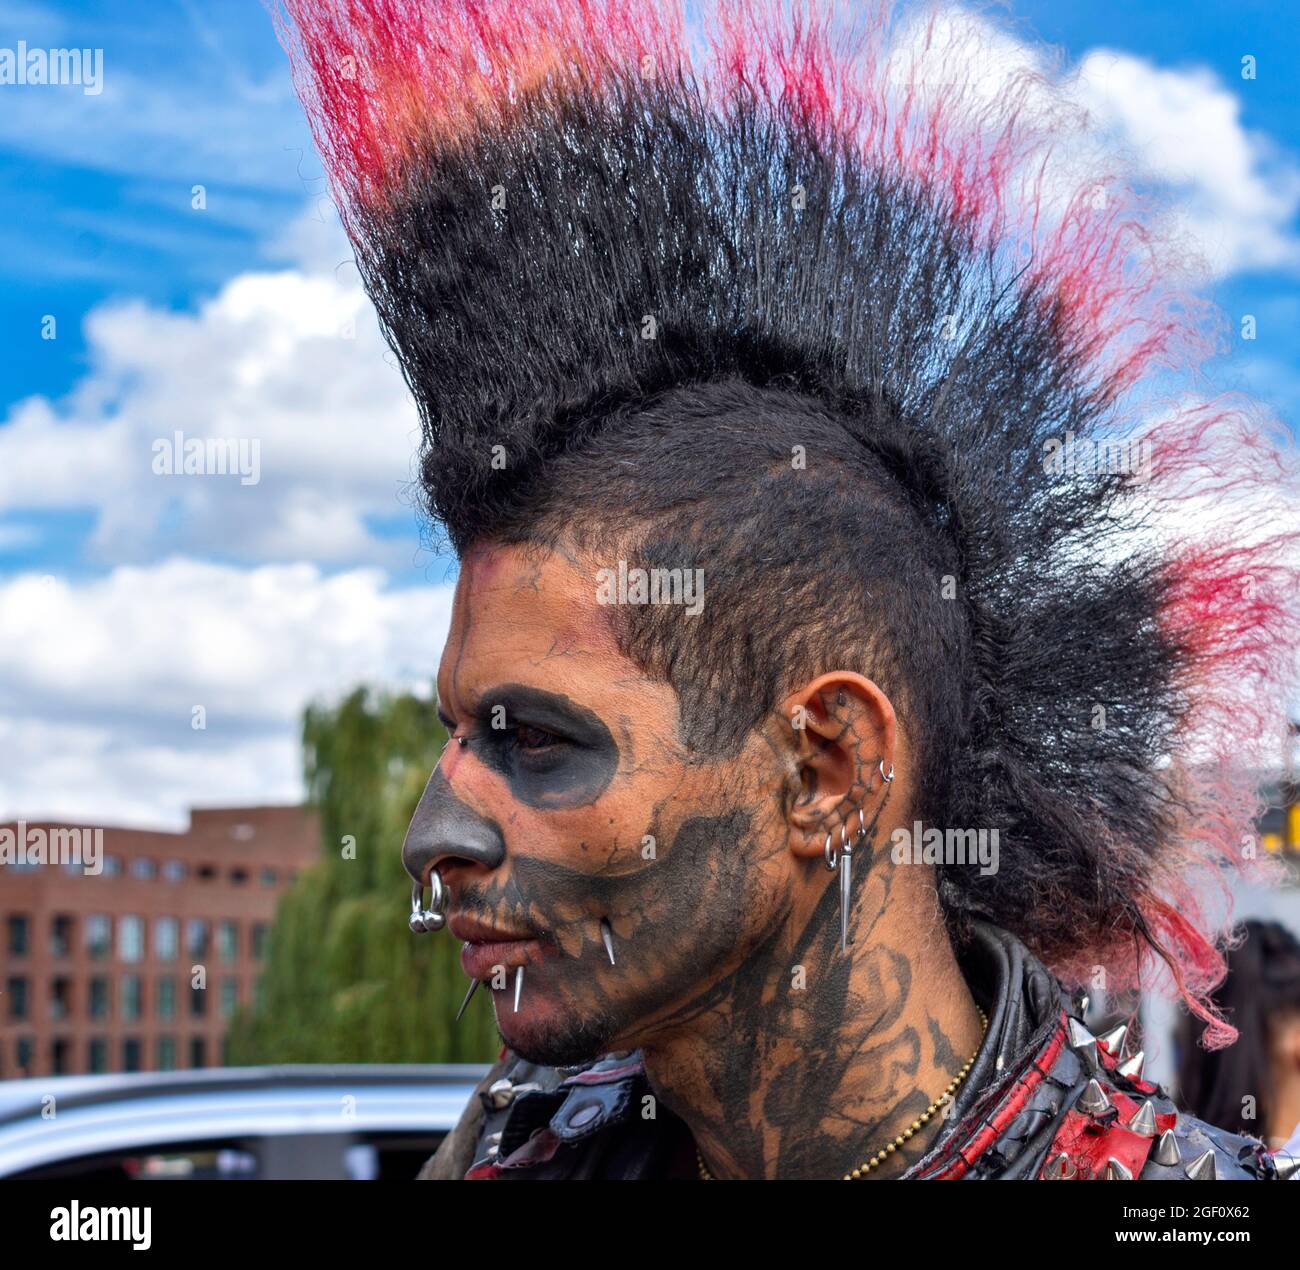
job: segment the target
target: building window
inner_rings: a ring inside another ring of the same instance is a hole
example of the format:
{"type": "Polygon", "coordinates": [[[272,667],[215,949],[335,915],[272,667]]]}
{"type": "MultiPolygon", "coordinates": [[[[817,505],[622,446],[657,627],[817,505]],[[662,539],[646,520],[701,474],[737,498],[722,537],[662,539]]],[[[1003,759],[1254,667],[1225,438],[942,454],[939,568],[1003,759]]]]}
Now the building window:
{"type": "Polygon", "coordinates": [[[191,1038],[189,1043],[190,1055],[190,1067],[195,1069],[206,1067],[206,1043],[203,1037],[196,1036],[191,1038]]]}
{"type": "Polygon", "coordinates": [[[156,958],[162,961],[174,961],[179,951],[179,923],[176,917],[157,917],[154,923],[154,936],[153,951],[156,958]]]}
{"type": "Polygon", "coordinates": [[[52,980],[50,998],[50,1018],[54,1021],[60,1021],[69,1017],[71,1012],[72,994],[72,981],[65,977],[59,977],[52,980]]]}
{"type": "Polygon", "coordinates": [[[255,1009],[259,1014],[264,1009],[265,1001],[265,989],[264,976],[258,976],[253,983],[253,1000],[255,1009]]]}
{"type": "Polygon", "coordinates": [[[253,957],[258,961],[265,959],[269,931],[266,923],[256,923],[252,926],[251,937],[253,957]]]}
{"type": "Polygon", "coordinates": [[[229,877],[232,883],[238,885],[246,884],[249,876],[247,870],[242,868],[235,868],[231,870],[229,877]]]}
{"type": "Polygon", "coordinates": [[[144,953],[144,924],[141,917],[133,915],[124,915],[118,921],[118,955],[120,960],[130,963],[142,960],[144,953]]]}
{"type": "Polygon", "coordinates": [[[158,1020],[169,1021],[175,1019],[176,1005],[176,984],[173,978],[160,978],[156,984],[156,1008],[158,1020]]]}
{"type": "Polygon", "coordinates": [[[102,871],[102,876],[107,877],[115,877],[120,876],[123,870],[122,858],[114,855],[109,855],[104,857],[102,871]]]}
{"type": "Polygon", "coordinates": [[[108,978],[101,976],[97,976],[90,979],[89,990],[89,1017],[93,1019],[105,1019],[109,1017],[110,1011],[110,991],[108,978]]]}
{"type": "Polygon", "coordinates": [[[220,1003],[221,1017],[226,1020],[233,1018],[238,1006],[238,979],[231,977],[227,977],[222,979],[220,1003]]]}
{"type": "Polygon", "coordinates": [[[132,876],[141,880],[153,880],[157,871],[155,862],[151,859],[146,857],[138,857],[131,860],[130,871],[132,876]]]}
{"type": "Polygon", "coordinates": [[[265,867],[260,870],[259,878],[262,885],[267,886],[274,886],[278,880],[276,872],[273,868],[265,867]]]}
{"type": "Polygon", "coordinates": [[[16,1043],[16,1059],[18,1069],[25,1073],[29,1073],[34,1061],[34,1040],[29,1037],[20,1037],[16,1043]]]}
{"type": "Polygon", "coordinates": [[[141,1041],[137,1038],[124,1038],[122,1045],[122,1071],[127,1072],[137,1072],[141,1070],[141,1041]]]}
{"type": "Polygon", "coordinates": [[[171,1071],[176,1069],[176,1042],[174,1037],[168,1036],[162,1036],[157,1039],[156,1055],[157,1059],[156,1067],[157,1071],[171,1071]]]}
{"type": "Polygon", "coordinates": [[[208,864],[204,864],[197,867],[196,875],[200,881],[210,881],[216,878],[217,872],[214,866],[208,864]]]}
{"type": "Polygon", "coordinates": [[[142,1012],[142,992],[140,976],[135,974],[122,975],[121,1016],[124,1021],[135,1021],[141,1018],[142,1012]]]}
{"type": "Polygon", "coordinates": [[[189,956],[199,958],[206,956],[208,950],[210,934],[209,924],[205,919],[191,918],[186,921],[186,949],[189,956]]]}
{"type": "Polygon", "coordinates": [[[84,922],[85,944],[91,958],[95,960],[102,960],[108,957],[111,946],[112,931],[110,918],[103,914],[91,914],[86,917],[84,922]]]}
{"type": "Polygon", "coordinates": [[[191,986],[189,994],[189,1014],[191,1018],[201,1018],[206,1016],[206,988],[200,988],[191,986]]]}
{"type": "Polygon", "coordinates": [[[88,1046],[88,1071],[92,1074],[106,1073],[108,1069],[108,1042],[102,1038],[92,1038],[88,1046]]]}
{"type": "Polygon", "coordinates": [[[165,880],[171,882],[179,882],[184,880],[186,869],[182,861],[172,859],[165,862],[162,868],[162,874],[165,880]]]}
{"type": "Polygon", "coordinates": [[[218,953],[221,960],[227,962],[235,961],[238,954],[238,931],[237,924],[233,921],[221,921],[218,927],[218,953]]]}
{"type": "Polygon", "coordinates": [[[13,956],[26,956],[29,950],[30,930],[29,918],[22,914],[11,914],[7,920],[7,946],[9,954],[13,956]]]}
{"type": "Polygon", "coordinates": [[[11,976],[7,981],[6,994],[8,1001],[7,1018],[12,1021],[23,1020],[28,1017],[28,982],[25,977],[17,976],[11,976]]]}
{"type": "Polygon", "coordinates": [[[58,914],[53,917],[51,925],[51,955],[56,958],[63,958],[70,955],[73,941],[73,919],[70,915],[58,914]]]}
{"type": "Polygon", "coordinates": [[[57,1038],[51,1042],[51,1074],[56,1075],[68,1074],[70,1066],[70,1042],[64,1038],[57,1038]]]}

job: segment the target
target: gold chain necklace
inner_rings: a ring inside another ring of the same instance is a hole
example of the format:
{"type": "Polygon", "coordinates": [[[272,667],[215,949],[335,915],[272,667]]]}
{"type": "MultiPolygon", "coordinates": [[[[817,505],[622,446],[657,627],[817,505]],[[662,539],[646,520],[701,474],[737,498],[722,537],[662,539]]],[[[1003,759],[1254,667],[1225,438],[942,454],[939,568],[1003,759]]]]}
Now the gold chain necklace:
{"type": "MultiPolygon", "coordinates": [[[[983,1010],[977,1007],[982,1022],[981,1039],[975,1052],[945,1089],[910,1126],[869,1159],[850,1172],[845,1174],[841,1180],[860,1180],[886,1160],[920,1130],[946,1101],[952,1097],[969,1073],[983,1043],[988,1026],[988,1020],[983,1010]]],[[[716,1180],[709,1170],[697,1145],[697,1161],[700,1180],[716,1180]]]]}

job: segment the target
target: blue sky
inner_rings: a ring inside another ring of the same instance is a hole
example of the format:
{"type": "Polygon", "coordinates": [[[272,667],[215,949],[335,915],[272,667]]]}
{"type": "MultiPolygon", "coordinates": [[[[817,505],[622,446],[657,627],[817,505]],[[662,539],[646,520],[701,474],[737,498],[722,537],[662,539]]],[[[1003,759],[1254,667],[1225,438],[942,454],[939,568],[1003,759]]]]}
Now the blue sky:
{"type": "MultiPolygon", "coordinates": [[[[147,6],[102,0],[0,0],[0,46],[103,48],[104,92],[0,84],[0,750],[20,757],[0,765],[0,813],[180,823],[188,804],[297,797],[296,718],[304,701],[366,679],[425,684],[435,667],[448,607],[448,561],[421,546],[409,490],[414,413],[350,268],[268,13],[254,0],[152,0],[147,6]],[[147,480],[146,439],[176,430],[263,438],[262,481],[184,488],[147,480]],[[207,729],[189,726],[196,705],[208,708],[207,729]],[[57,339],[40,338],[47,314],[57,319],[57,339]],[[194,185],[204,186],[205,207],[192,207],[194,185]]],[[[1023,0],[995,13],[1005,31],[1058,44],[1071,67],[1086,62],[1099,86],[1089,101],[1134,150],[1155,184],[1188,204],[1197,235],[1215,259],[1207,289],[1234,322],[1252,313],[1259,333],[1216,367],[1220,383],[1252,391],[1292,426],[1300,414],[1300,105],[1300,26],[1284,4],[1187,0],[1177,3],[1023,0]],[[1257,58],[1257,78],[1241,78],[1242,56],[1257,58]]]]}

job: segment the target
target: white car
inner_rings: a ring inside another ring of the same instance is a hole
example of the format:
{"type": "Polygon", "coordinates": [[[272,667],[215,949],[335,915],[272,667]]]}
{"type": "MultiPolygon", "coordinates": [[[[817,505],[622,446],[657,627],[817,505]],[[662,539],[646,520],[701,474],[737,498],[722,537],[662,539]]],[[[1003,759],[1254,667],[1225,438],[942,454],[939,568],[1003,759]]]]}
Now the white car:
{"type": "Polygon", "coordinates": [[[148,1074],[42,1077],[0,1082],[0,1178],[100,1180],[206,1178],[410,1179],[457,1121],[486,1067],[475,1065],[358,1065],[224,1068],[148,1074]]]}

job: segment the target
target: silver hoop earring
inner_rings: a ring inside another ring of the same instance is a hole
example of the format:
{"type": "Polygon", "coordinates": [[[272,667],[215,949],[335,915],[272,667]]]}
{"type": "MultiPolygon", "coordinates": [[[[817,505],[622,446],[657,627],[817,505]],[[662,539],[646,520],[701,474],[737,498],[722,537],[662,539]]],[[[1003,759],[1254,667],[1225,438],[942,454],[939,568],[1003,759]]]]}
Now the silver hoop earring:
{"type": "Polygon", "coordinates": [[[411,933],[433,933],[442,929],[445,924],[445,914],[447,902],[447,890],[436,867],[430,874],[431,901],[429,909],[423,908],[423,886],[418,882],[412,884],[411,912],[408,922],[411,933]]]}
{"type": "Polygon", "coordinates": [[[832,833],[828,831],[825,840],[823,850],[824,862],[828,870],[834,872],[838,864],[838,854],[834,849],[832,845],[832,833]]]}

